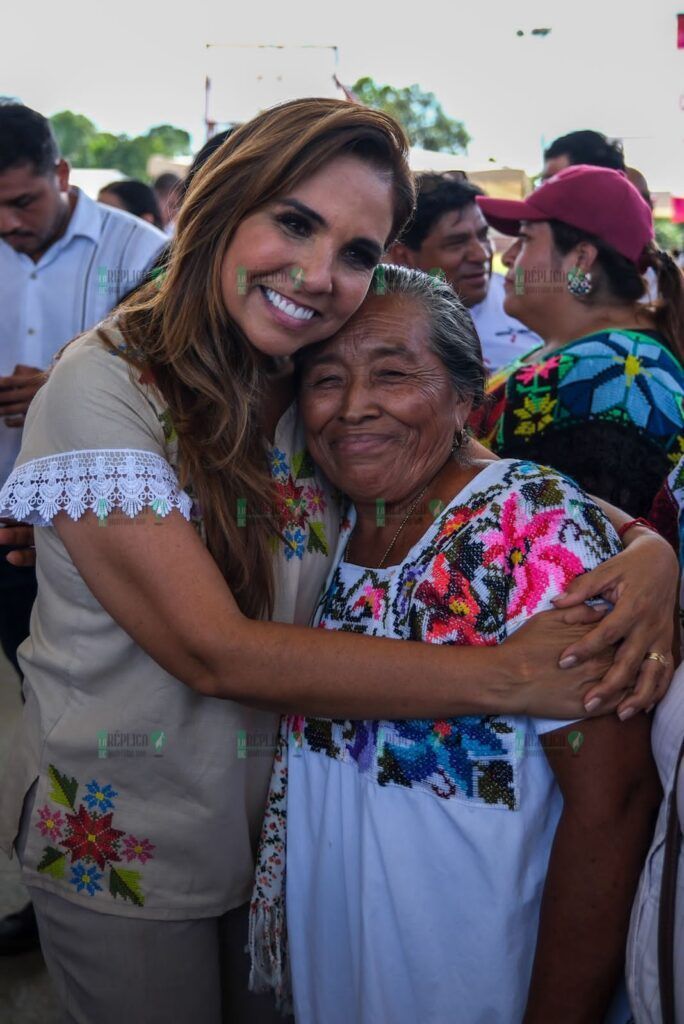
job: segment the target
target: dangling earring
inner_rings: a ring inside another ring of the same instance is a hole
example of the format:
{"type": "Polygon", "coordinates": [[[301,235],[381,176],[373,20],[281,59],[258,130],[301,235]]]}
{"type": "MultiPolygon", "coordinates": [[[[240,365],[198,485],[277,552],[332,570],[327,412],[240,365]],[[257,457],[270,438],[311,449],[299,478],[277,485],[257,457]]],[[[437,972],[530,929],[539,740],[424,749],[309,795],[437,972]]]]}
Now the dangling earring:
{"type": "Polygon", "coordinates": [[[592,280],[590,272],[585,272],[580,266],[576,266],[568,272],[567,281],[567,288],[570,293],[575,296],[586,296],[590,294],[592,290],[592,280]]]}
{"type": "Polygon", "coordinates": [[[457,453],[464,445],[467,441],[467,435],[465,429],[459,429],[454,435],[452,443],[451,452],[452,457],[457,457],[457,453]]]}

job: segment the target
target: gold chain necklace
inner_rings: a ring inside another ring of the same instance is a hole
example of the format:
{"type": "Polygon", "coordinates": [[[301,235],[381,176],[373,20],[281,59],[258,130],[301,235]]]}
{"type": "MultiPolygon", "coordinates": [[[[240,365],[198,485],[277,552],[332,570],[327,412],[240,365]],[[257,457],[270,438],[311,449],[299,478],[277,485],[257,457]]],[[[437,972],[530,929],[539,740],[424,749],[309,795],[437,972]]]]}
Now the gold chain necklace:
{"type": "MultiPolygon", "coordinates": [[[[427,491],[429,484],[426,484],[414,500],[409,507],[405,516],[376,568],[383,568],[385,561],[396,543],[403,529],[415,511],[419,503],[427,491]]],[[[349,550],[351,541],[351,535],[345,548],[344,557],[345,561],[348,561],[349,550]]]]}

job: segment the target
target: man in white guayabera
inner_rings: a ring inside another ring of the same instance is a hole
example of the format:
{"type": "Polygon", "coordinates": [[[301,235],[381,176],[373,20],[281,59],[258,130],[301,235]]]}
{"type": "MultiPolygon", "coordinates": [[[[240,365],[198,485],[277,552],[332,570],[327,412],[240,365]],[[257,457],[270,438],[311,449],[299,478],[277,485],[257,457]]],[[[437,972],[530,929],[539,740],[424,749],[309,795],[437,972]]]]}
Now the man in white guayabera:
{"type": "Polygon", "coordinates": [[[476,203],[476,197],[485,193],[469,181],[462,171],[416,174],[417,202],[415,214],[399,240],[390,248],[388,261],[443,277],[452,287],[471,314],[481,343],[486,368],[492,372],[540,344],[538,336],[519,321],[505,313],[503,306],[504,292],[502,275],[492,272],[493,252],[489,226],[476,203]]]}
{"type": "MultiPolygon", "coordinates": [[[[4,483],[18,454],[26,411],[55,354],[68,340],[102,320],[119,301],[141,279],[167,241],[162,232],[127,213],[97,203],[69,183],[69,164],[61,158],[49,122],[40,114],[14,101],[0,103],[0,487],[4,483]]],[[[19,672],[15,651],[28,634],[30,613],[35,595],[35,569],[13,566],[0,554],[0,646],[19,672]]],[[[37,946],[37,934],[30,905],[22,911],[0,921],[0,955],[19,953],[37,946]]]]}

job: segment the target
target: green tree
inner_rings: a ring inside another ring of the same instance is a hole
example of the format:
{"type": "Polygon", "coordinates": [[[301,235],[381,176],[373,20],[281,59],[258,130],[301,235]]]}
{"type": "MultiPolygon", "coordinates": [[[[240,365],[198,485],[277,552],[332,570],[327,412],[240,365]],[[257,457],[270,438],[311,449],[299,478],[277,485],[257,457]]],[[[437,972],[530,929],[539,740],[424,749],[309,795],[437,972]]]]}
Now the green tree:
{"type": "Polygon", "coordinates": [[[684,225],[671,223],[669,221],[658,218],[654,222],[656,241],[660,248],[667,250],[684,248],[684,225]]]}
{"type": "Polygon", "coordinates": [[[50,121],[61,152],[68,159],[76,166],[85,167],[97,166],[91,162],[91,148],[94,140],[98,133],[95,124],[83,115],[76,114],[69,110],[65,110],[51,117],[50,121]]]}
{"type": "Polygon", "coordinates": [[[465,153],[470,137],[463,123],[448,116],[434,94],[423,90],[416,84],[399,88],[387,85],[379,85],[371,77],[361,77],[351,88],[360,102],[370,107],[382,110],[396,118],[404,127],[412,145],[434,151],[465,153]]]}
{"type": "Polygon", "coordinates": [[[93,122],[83,115],[67,111],[63,111],[50,118],[62,155],[74,166],[88,168],[113,168],[130,177],[148,181],[147,166],[149,158],[156,154],[171,157],[190,152],[190,136],[185,130],[166,124],[154,127],[144,134],[132,137],[126,134],[115,134],[99,131],[93,122]]]}

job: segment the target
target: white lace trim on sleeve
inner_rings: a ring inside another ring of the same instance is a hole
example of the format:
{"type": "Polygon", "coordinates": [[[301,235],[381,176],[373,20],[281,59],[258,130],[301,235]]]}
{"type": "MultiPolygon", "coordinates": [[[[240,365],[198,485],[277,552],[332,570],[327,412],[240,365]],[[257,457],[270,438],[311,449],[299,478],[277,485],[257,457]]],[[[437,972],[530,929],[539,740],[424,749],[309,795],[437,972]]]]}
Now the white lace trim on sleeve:
{"type": "Polygon", "coordinates": [[[104,520],[115,508],[132,518],[148,507],[163,518],[176,508],[189,520],[192,503],[190,497],[180,488],[173,467],[162,457],[149,451],[129,449],[94,449],[56,454],[27,462],[14,470],[0,491],[0,515],[39,526],[47,526],[61,510],[77,521],[88,509],[104,520]]]}

